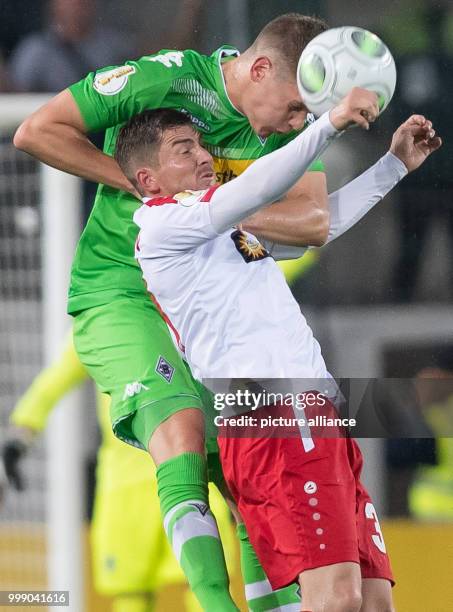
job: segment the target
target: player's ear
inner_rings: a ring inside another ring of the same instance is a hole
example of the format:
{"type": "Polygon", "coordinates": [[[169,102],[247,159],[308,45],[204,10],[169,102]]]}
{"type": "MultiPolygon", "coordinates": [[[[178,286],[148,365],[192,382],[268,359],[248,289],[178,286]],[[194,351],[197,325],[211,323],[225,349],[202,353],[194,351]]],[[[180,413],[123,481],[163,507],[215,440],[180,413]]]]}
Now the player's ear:
{"type": "Polygon", "coordinates": [[[135,174],[135,178],[138,185],[141,193],[150,194],[156,193],[159,191],[159,187],[152,171],[149,167],[142,167],[137,170],[135,174]]]}
{"type": "Polygon", "coordinates": [[[266,56],[262,56],[255,59],[250,68],[250,77],[253,82],[260,82],[272,68],[272,63],[270,59],[266,56]]]}

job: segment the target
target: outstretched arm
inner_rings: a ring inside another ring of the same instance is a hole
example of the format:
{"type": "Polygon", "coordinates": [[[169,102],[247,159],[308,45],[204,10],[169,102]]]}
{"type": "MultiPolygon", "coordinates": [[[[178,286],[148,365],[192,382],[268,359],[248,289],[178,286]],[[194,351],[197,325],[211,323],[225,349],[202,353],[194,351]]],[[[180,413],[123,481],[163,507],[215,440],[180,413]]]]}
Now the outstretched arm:
{"type": "MultiPolygon", "coordinates": [[[[441,146],[441,139],[436,137],[430,121],[419,115],[413,115],[397,129],[394,134],[389,152],[385,155],[375,164],[361,175],[337,191],[329,195],[330,219],[330,227],[327,243],[339,237],[359,221],[408,173],[418,168],[430,154],[441,146]]],[[[275,259],[292,259],[303,256],[307,247],[294,247],[275,244],[265,244],[275,259]]]]}
{"type": "Polygon", "coordinates": [[[80,111],[70,91],[66,89],[55,97],[25,120],[14,135],[14,143],[16,147],[32,155],[41,161],[53,167],[97,183],[109,185],[115,188],[135,193],[134,189],[124,175],[114,158],[105,154],[91,143],[87,135],[88,130],[80,111]]]}
{"type": "Polygon", "coordinates": [[[212,226],[219,234],[268,204],[281,198],[300,178],[314,160],[339,132],[354,124],[365,127],[369,124],[364,115],[373,119],[378,115],[378,111],[375,94],[355,87],[335,108],[322,116],[292,141],[281,148],[259,159],[237,178],[222,186],[214,193],[209,210],[212,226]]]}
{"type": "Polygon", "coordinates": [[[327,241],[330,222],[330,217],[326,177],[325,172],[308,170],[296,184],[281,200],[266,207],[243,221],[242,228],[248,232],[257,236],[264,236],[272,242],[294,246],[303,245],[320,247],[327,241]]]}

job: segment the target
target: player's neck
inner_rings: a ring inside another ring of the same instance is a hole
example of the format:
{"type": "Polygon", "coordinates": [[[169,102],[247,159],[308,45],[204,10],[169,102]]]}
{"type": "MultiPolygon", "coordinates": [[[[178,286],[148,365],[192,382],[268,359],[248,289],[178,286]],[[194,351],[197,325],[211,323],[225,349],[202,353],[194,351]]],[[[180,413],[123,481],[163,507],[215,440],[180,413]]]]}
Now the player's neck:
{"type": "Polygon", "coordinates": [[[222,64],[221,68],[222,68],[225,84],[226,92],[230,101],[237,110],[243,114],[244,114],[242,106],[242,98],[241,93],[245,85],[245,81],[243,73],[242,58],[238,57],[222,64]]]}

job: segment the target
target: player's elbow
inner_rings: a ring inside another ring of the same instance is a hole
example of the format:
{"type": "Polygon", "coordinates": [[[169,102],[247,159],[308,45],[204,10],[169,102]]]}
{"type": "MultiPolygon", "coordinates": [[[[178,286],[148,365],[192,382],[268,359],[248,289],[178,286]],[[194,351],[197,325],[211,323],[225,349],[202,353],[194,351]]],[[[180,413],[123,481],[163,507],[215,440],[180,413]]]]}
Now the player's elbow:
{"type": "Polygon", "coordinates": [[[313,215],[312,236],[310,240],[310,244],[308,246],[320,247],[326,244],[328,237],[330,222],[330,216],[328,211],[319,208],[315,208],[313,215]]]}
{"type": "Polygon", "coordinates": [[[22,151],[28,152],[32,145],[35,136],[33,127],[31,117],[27,118],[17,129],[13,139],[14,146],[22,151]]]}
{"type": "Polygon", "coordinates": [[[39,142],[40,136],[40,121],[33,115],[26,119],[19,127],[15,133],[13,140],[14,146],[18,149],[30,153],[32,153],[37,142],[39,142]]]}

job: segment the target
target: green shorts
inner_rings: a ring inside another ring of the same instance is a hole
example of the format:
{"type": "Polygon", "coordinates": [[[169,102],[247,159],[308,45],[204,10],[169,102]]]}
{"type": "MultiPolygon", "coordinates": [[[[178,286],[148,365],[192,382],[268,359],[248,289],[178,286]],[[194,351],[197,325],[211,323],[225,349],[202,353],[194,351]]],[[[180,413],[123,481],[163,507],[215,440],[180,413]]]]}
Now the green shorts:
{"type": "Polygon", "coordinates": [[[111,396],[110,412],[114,434],[125,442],[144,449],[143,441],[138,440],[132,429],[132,420],[137,410],[148,409],[147,421],[150,425],[148,435],[152,434],[159,424],[178,411],[189,408],[210,409],[210,393],[197,381],[193,378],[188,367],[176,349],[167,327],[151,300],[142,298],[120,297],[107,304],[90,308],[76,314],[74,321],[74,344],[81,361],[101,391],[111,396]]]}

